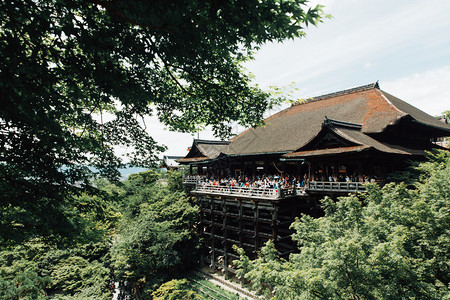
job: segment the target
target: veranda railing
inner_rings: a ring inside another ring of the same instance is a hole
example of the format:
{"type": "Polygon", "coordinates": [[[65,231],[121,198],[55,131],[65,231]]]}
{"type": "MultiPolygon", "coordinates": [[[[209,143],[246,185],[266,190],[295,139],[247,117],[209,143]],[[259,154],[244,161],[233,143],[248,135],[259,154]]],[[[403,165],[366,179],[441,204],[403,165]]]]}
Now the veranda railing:
{"type": "Polygon", "coordinates": [[[310,181],[306,182],[305,186],[298,186],[285,188],[261,187],[253,187],[243,186],[243,187],[227,185],[216,185],[202,182],[202,178],[184,178],[182,183],[195,185],[195,187],[192,191],[197,193],[212,194],[238,196],[273,199],[277,199],[295,196],[305,196],[309,192],[345,192],[349,193],[356,192],[366,192],[366,188],[362,182],[332,182],[310,181]]]}

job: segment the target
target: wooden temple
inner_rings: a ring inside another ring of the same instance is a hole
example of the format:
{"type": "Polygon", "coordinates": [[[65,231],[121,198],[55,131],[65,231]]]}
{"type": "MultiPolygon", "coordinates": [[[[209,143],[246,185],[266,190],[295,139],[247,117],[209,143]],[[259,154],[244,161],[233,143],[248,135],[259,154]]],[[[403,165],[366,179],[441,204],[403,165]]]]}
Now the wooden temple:
{"type": "Polygon", "coordinates": [[[450,136],[450,126],[384,91],[375,83],[309,99],[281,111],[265,120],[265,126],[248,129],[229,141],[194,140],[188,155],[176,161],[190,166],[190,175],[184,179],[184,183],[191,187],[191,194],[197,197],[201,219],[201,230],[204,242],[203,263],[213,268],[221,268],[225,273],[234,272],[232,261],[238,258],[231,247],[235,244],[245,249],[249,256],[253,256],[268,239],[273,240],[281,256],[286,256],[296,248],[290,237],[291,233],[289,226],[300,213],[321,216],[320,199],[327,195],[334,197],[351,193],[365,192],[365,182],[383,183],[388,180],[391,172],[403,169],[409,160],[422,160],[427,150],[441,147],[431,142],[438,138],[450,136]],[[266,177],[277,183],[272,186],[251,184],[266,177]]]}

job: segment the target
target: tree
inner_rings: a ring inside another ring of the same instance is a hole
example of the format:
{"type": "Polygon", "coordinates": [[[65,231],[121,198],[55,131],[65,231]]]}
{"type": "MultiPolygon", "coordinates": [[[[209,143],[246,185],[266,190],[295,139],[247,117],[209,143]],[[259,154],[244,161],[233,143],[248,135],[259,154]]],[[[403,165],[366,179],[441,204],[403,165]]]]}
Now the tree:
{"type": "Polygon", "coordinates": [[[106,257],[109,249],[106,243],[94,243],[84,244],[71,248],[57,247],[53,245],[47,245],[40,241],[36,240],[24,246],[20,245],[1,249],[0,256],[0,299],[47,299],[46,294],[54,294],[59,299],[93,299],[111,299],[111,294],[107,287],[109,268],[106,257]]]}
{"type": "Polygon", "coordinates": [[[2,299],[24,299],[28,300],[37,299],[46,299],[44,289],[50,282],[48,277],[44,278],[38,276],[36,272],[32,271],[24,271],[23,273],[19,274],[9,281],[0,280],[0,295],[2,299]]]}
{"type": "Polygon", "coordinates": [[[447,123],[450,123],[450,110],[447,110],[442,113],[442,114],[444,117],[447,123]]]}
{"type": "Polygon", "coordinates": [[[109,252],[111,239],[121,215],[120,208],[125,193],[124,189],[105,180],[98,180],[95,184],[102,191],[96,195],[83,194],[73,198],[73,202],[64,212],[73,228],[70,239],[59,239],[57,243],[49,243],[45,237],[38,237],[19,243],[6,243],[0,245],[0,299],[48,299],[45,295],[51,294],[58,299],[111,299],[111,292],[107,287],[111,263],[109,252]]]}
{"type": "Polygon", "coordinates": [[[67,258],[60,260],[58,264],[54,267],[52,274],[53,281],[55,288],[61,289],[65,294],[74,295],[85,293],[85,290],[88,290],[90,294],[86,295],[94,298],[95,295],[99,299],[110,299],[110,294],[105,292],[107,290],[107,284],[109,277],[109,269],[107,268],[101,263],[97,261],[89,261],[79,256],[71,256],[67,258]]]}
{"type": "Polygon", "coordinates": [[[230,133],[230,122],[237,121],[245,126],[260,124],[265,109],[273,103],[268,94],[250,85],[250,76],[243,71],[242,63],[251,57],[252,52],[265,42],[278,41],[305,35],[304,27],[310,24],[317,24],[323,16],[320,6],[308,9],[305,0],[280,0],[140,1],[110,0],[40,0],[34,1],[0,0],[0,91],[2,102],[0,113],[0,184],[2,219],[0,231],[3,239],[22,239],[18,231],[53,235],[65,228],[70,232],[70,224],[66,224],[62,207],[70,203],[71,195],[77,192],[77,187],[89,187],[88,177],[94,172],[87,166],[93,166],[103,175],[113,179],[119,176],[117,169],[124,161],[114,153],[114,147],[120,145],[131,147],[127,157],[133,165],[151,165],[164,147],[158,145],[147,132],[144,116],[155,115],[170,129],[188,132],[209,124],[220,137],[230,133]]]}
{"type": "Polygon", "coordinates": [[[300,253],[292,254],[288,261],[284,262],[275,257],[265,254],[270,252],[270,244],[263,248],[261,258],[251,262],[241,253],[241,260],[237,263],[245,267],[245,276],[257,289],[278,299],[443,299],[449,298],[450,268],[449,262],[450,252],[450,205],[450,152],[440,152],[430,155],[430,161],[420,164],[417,168],[422,171],[413,189],[408,189],[405,184],[390,183],[381,188],[373,184],[367,185],[368,191],[365,195],[342,197],[336,202],[329,198],[323,200],[325,216],[317,219],[304,215],[292,224],[294,231],[293,238],[298,244],[300,253]],[[276,272],[269,272],[267,265],[275,266],[276,272]]]}
{"type": "Polygon", "coordinates": [[[197,261],[197,254],[198,241],[195,228],[198,216],[198,207],[192,205],[183,191],[170,189],[177,186],[170,181],[178,181],[178,176],[170,176],[174,179],[168,178],[168,182],[161,182],[154,180],[153,184],[141,185],[143,178],[151,178],[153,173],[145,172],[131,177],[124,185],[129,193],[125,200],[126,205],[118,234],[114,241],[111,253],[116,273],[119,277],[135,282],[144,282],[146,290],[152,291],[167,279],[172,279],[174,275],[191,268],[197,261]]]}
{"type": "Polygon", "coordinates": [[[185,279],[174,279],[161,285],[157,290],[152,293],[152,299],[157,300],[168,300],[187,299],[185,300],[192,299],[192,300],[199,299],[205,299],[199,295],[191,290],[187,280],[185,279]]]}

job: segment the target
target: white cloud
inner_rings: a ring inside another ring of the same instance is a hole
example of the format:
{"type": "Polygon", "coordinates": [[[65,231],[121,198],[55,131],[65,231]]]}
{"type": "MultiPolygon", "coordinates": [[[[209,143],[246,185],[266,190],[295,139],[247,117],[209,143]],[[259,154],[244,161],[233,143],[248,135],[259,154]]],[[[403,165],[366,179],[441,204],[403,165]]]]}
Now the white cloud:
{"type": "Polygon", "coordinates": [[[297,83],[299,88],[307,93],[316,94],[318,89],[339,88],[346,88],[380,79],[381,81],[399,76],[404,76],[411,72],[420,72],[430,67],[430,60],[435,56],[434,65],[438,59],[445,65],[449,64],[450,50],[450,40],[448,34],[450,30],[450,19],[445,11],[450,9],[450,1],[438,0],[420,1],[402,0],[394,2],[385,0],[375,1],[355,1],[351,0],[335,1],[317,1],[313,2],[328,4],[328,12],[333,15],[333,19],[325,21],[316,28],[312,27],[308,29],[306,38],[279,44],[267,44],[256,56],[256,60],[248,64],[248,69],[256,75],[256,80],[261,86],[284,85],[293,81],[297,83]],[[364,65],[369,61],[371,65],[364,65]]]}
{"type": "Polygon", "coordinates": [[[390,81],[380,83],[382,89],[397,97],[426,112],[431,115],[439,115],[446,110],[450,110],[450,66],[446,66],[441,68],[431,70],[421,73],[417,73],[390,81]]]}
{"type": "Polygon", "coordinates": [[[374,65],[370,62],[366,62],[368,63],[365,63],[363,67],[365,68],[363,69],[371,69],[373,66],[374,65]]]}

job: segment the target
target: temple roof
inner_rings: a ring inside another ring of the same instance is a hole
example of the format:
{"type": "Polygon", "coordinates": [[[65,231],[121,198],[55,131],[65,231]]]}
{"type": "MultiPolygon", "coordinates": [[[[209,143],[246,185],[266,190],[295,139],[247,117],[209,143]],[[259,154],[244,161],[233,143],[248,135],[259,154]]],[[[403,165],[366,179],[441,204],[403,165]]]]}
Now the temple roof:
{"type": "Polygon", "coordinates": [[[168,168],[175,168],[179,167],[179,163],[177,161],[178,159],[182,159],[184,157],[180,156],[172,156],[164,155],[163,158],[163,166],[167,167],[168,168]]]}
{"type": "Polygon", "coordinates": [[[217,158],[220,154],[226,150],[227,146],[230,142],[228,141],[222,141],[206,140],[194,139],[193,144],[187,155],[183,158],[175,160],[180,163],[186,163],[199,162],[217,158]]]}
{"type": "Polygon", "coordinates": [[[183,163],[201,163],[226,157],[264,155],[272,154],[281,155],[286,159],[320,155],[326,155],[373,150],[387,153],[403,155],[424,155],[424,150],[434,147],[428,140],[435,137],[450,136],[450,126],[390,94],[379,89],[378,83],[375,83],[346,90],[311,98],[293,105],[267,118],[264,126],[249,129],[240,134],[230,141],[219,141],[195,140],[187,156],[176,161],[183,163]],[[401,133],[405,130],[415,134],[418,129],[423,136],[422,140],[396,145],[385,142],[388,140],[395,143],[395,139],[380,139],[380,134],[386,135],[390,128],[400,128],[401,133]]]}
{"type": "MultiPolygon", "coordinates": [[[[321,130],[324,117],[345,122],[360,124],[361,128],[359,139],[368,139],[370,134],[382,133],[389,125],[394,125],[403,119],[410,119],[417,124],[431,129],[430,134],[437,136],[450,136],[450,126],[440,121],[407,103],[379,89],[377,83],[312,98],[294,105],[266,119],[264,127],[250,128],[234,138],[223,152],[227,154],[244,155],[262,153],[293,152],[299,149],[315,137],[321,130]]],[[[380,150],[388,147],[378,142],[377,146],[380,150]]],[[[375,140],[366,142],[375,146],[375,140]]]]}
{"type": "Polygon", "coordinates": [[[349,123],[325,118],[320,132],[302,147],[283,156],[288,159],[293,158],[326,155],[365,151],[370,150],[375,150],[386,153],[406,155],[423,155],[425,154],[424,150],[416,149],[412,149],[405,147],[380,142],[361,131],[362,127],[360,124],[349,123]],[[325,147],[324,142],[328,143],[325,147]]]}

